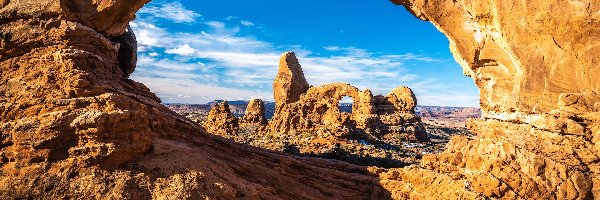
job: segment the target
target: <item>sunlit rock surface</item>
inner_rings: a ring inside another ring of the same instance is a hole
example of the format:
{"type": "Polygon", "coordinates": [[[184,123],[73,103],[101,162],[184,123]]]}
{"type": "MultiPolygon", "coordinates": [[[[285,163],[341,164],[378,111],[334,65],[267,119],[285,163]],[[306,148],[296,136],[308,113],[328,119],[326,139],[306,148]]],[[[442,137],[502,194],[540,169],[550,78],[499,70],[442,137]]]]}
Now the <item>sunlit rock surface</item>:
{"type": "MultiPolygon", "coordinates": [[[[600,143],[599,63],[600,43],[600,2],[592,0],[568,1],[502,1],[396,0],[419,18],[430,21],[449,38],[452,52],[467,74],[473,78],[480,89],[483,118],[471,122],[469,127],[476,137],[454,137],[444,153],[424,157],[421,165],[387,170],[359,167],[338,161],[297,157],[255,149],[206,134],[203,129],[159,104],[160,100],[144,86],[127,78],[134,68],[131,63],[135,58],[121,55],[134,55],[127,25],[146,0],[60,0],[0,0],[0,198],[5,199],[63,199],[67,198],[126,199],[236,199],[382,199],[389,198],[438,199],[475,198],[538,199],[592,199],[600,197],[599,155],[600,143]]],[[[304,78],[296,77],[293,81],[275,88],[298,88],[275,98],[281,105],[299,102],[309,87],[304,78]]],[[[285,77],[300,73],[291,71],[285,77]]],[[[333,122],[346,119],[334,117],[333,122]]]]}
{"type": "Polygon", "coordinates": [[[135,69],[135,45],[133,34],[127,31],[127,23],[134,18],[135,12],[148,0],[0,0],[0,199],[233,199],[237,198],[258,199],[310,199],[389,198],[389,194],[378,185],[377,177],[365,168],[337,161],[308,158],[299,158],[240,145],[208,134],[196,124],[161,105],[159,99],[143,85],[126,78],[135,69]]]}
{"type": "Polygon", "coordinates": [[[303,73],[302,69],[298,60],[293,52],[288,52],[281,56],[278,71],[273,85],[274,93],[274,98],[276,103],[276,107],[279,107],[284,104],[290,103],[294,103],[300,99],[300,95],[304,93],[308,90],[310,86],[306,80],[303,73]]]}
{"type": "Polygon", "coordinates": [[[265,103],[260,99],[252,99],[248,104],[246,109],[244,115],[241,120],[242,125],[266,125],[267,123],[267,119],[265,116],[265,103]]]}
{"type": "Polygon", "coordinates": [[[308,88],[301,67],[294,53],[289,52],[282,55],[278,74],[274,82],[276,106],[275,114],[268,126],[268,134],[297,134],[316,133],[321,138],[335,137],[344,138],[364,138],[372,136],[381,137],[395,135],[397,144],[402,140],[426,140],[427,136],[419,117],[415,114],[416,98],[411,89],[407,87],[398,87],[385,97],[381,96],[373,96],[370,90],[362,91],[355,87],[345,83],[333,83],[308,88]],[[338,106],[343,97],[351,97],[354,101],[351,113],[341,112],[338,106]],[[302,84],[291,84],[299,81],[302,84]],[[294,94],[285,96],[281,94],[294,94]]]}
{"type": "Polygon", "coordinates": [[[480,90],[483,118],[471,121],[468,128],[477,136],[473,138],[461,137],[453,138],[444,153],[424,157],[421,166],[402,169],[394,169],[382,176],[382,184],[397,198],[429,199],[434,198],[480,198],[484,197],[514,199],[589,199],[600,198],[600,112],[599,104],[600,80],[597,76],[600,72],[600,2],[591,0],[573,1],[495,1],[393,0],[394,3],[403,5],[417,17],[431,22],[449,38],[451,51],[468,76],[472,77],[480,90]]]}
{"type": "Polygon", "coordinates": [[[239,127],[239,119],[234,116],[231,112],[227,101],[222,101],[224,102],[219,103],[213,107],[209,113],[207,118],[203,125],[206,131],[212,134],[223,136],[228,136],[237,134],[239,127]]]}

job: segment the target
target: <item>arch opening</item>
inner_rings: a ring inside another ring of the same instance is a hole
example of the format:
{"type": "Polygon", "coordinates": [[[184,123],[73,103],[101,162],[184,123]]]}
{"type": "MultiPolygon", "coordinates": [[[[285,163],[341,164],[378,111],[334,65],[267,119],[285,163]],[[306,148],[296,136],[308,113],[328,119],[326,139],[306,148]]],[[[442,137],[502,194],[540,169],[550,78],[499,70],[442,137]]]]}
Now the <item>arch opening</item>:
{"type": "Polygon", "coordinates": [[[352,97],[348,96],[344,96],[339,102],[338,105],[339,111],[342,113],[348,113],[352,114],[353,112],[353,107],[354,101],[352,97]]]}
{"type": "MultiPolygon", "coordinates": [[[[455,105],[446,100],[462,101],[469,98],[473,107],[478,105],[478,91],[469,79],[463,76],[456,63],[444,61],[453,60],[447,47],[447,40],[432,25],[425,23],[441,41],[435,42],[435,46],[440,46],[446,54],[438,58],[430,55],[411,53],[421,51],[407,46],[390,45],[390,40],[398,39],[397,34],[378,45],[392,47],[392,49],[378,49],[367,44],[356,44],[361,47],[345,47],[341,41],[328,41],[340,46],[322,46],[324,41],[314,40],[319,50],[308,46],[311,41],[297,40],[293,37],[286,37],[286,43],[295,41],[307,46],[297,45],[286,50],[297,51],[297,58],[285,61],[290,69],[283,77],[300,78],[306,82],[324,87],[299,83],[296,79],[286,83],[282,86],[300,86],[297,91],[293,89],[282,95],[292,108],[278,113],[279,105],[275,104],[273,78],[278,70],[273,69],[282,48],[270,48],[281,44],[271,44],[268,37],[255,37],[246,34],[253,30],[250,20],[243,22],[242,26],[233,24],[237,19],[232,17],[226,20],[214,19],[194,26],[206,26],[199,35],[192,32],[178,32],[160,24],[145,24],[143,15],[131,25],[136,32],[141,32],[142,41],[140,46],[147,49],[140,51],[139,72],[132,77],[144,83],[159,93],[164,102],[171,102],[189,104],[200,104],[204,101],[228,100],[233,114],[239,117],[234,110],[239,101],[241,106],[251,98],[265,99],[265,114],[270,121],[268,127],[274,121],[271,117],[283,114],[290,115],[270,130],[283,130],[282,135],[301,135],[304,128],[317,126],[321,129],[308,134],[320,137],[343,136],[350,139],[359,138],[353,133],[377,133],[360,139],[381,139],[389,132],[400,133],[394,138],[402,138],[403,133],[422,132],[423,128],[419,117],[414,115],[415,105],[406,104],[411,97],[399,96],[389,92],[404,84],[414,89],[422,104],[439,105],[419,109],[436,111],[451,108],[440,108],[440,106],[455,105]],[[157,31],[153,27],[160,29],[165,40],[172,41],[167,45],[145,40],[149,31],[157,31]],[[459,94],[455,91],[444,93],[450,89],[468,86],[473,94],[459,94]],[[311,99],[308,106],[290,104],[306,97],[296,94],[304,94],[311,99]],[[162,74],[182,76],[188,78],[172,80],[164,79],[162,74]],[[152,68],[169,68],[167,73],[148,72],[152,68]],[[444,80],[461,79],[467,84],[449,84],[444,80]],[[204,45],[199,45],[187,38],[201,39],[204,45]],[[197,80],[211,80],[211,87],[207,88],[204,83],[197,80]],[[315,88],[323,89],[323,92],[308,92],[315,88]],[[418,68],[428,68],[428,72],[414,70],[418,68]],[[439,77],[439,75],[455,74],[451,77],[439,77]],[[397,52],[399,48],[407,49],[407,52],[397,52]],[[294,77],[299,72],[307,76],[294,77]],[[355,85],[361,88],[348,87],[344,85],[355,85]],[[340,131],[334,134],[324,133],[333,131],[340,131]],[[225,77],[209,77],[214,74],[225,77]],[[298,61],[302,61],[303,72],[298,61]],[[327,126],[332,125],[343,124],[342,126],[327,126]],[[191,92],[188,88],[196,89],[191,92]]],[[[384,151],[396,148],[403,148],[401,140],[390,138],[396,142],[380,149],[384,151]]],[[[212,15],[203,13],[203,17],[209,19],[212,15]]],[[[408,16],[412,22],[419,21],[412,16],[408,16]]],[[[418,38],[422,35],[413,35],[405,38],[418,38]]],[[[436,153],[440,148],[435,147],[430,153],[436,153]]],[[[382,142],[371,141],[367,144],[377,144],[382,142]]],[[[192,10],[193,6],[181,5],[192,10]]],[[[254,13],[247,16],[258,15],[263,13],[254,13]]],[[[411,45],[423,46],[417,42],[411,45]]],[[[264,27],[269,26],[269,22],[265,22],[264,27]]],[[[243,110],[237,111],[243,115],[243,110]]],[[[186,26],[191,24],[177,24],[186,26]]],[[[290,44],[283,44],[288,48],[290,44]]]]}

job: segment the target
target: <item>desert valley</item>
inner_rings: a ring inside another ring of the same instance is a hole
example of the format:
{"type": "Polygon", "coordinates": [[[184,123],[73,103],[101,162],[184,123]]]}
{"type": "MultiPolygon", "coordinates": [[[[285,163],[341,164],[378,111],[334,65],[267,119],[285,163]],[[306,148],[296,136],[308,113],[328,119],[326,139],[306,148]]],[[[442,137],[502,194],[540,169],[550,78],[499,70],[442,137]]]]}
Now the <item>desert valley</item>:
{"type": "Polygon", "coordinates": [[[400,167],[417,163],[423,154],[438,153],[442,152],[452,135],[472,136],[466,128],[466,121],[482,116],[479,108],[465,108],[430,106],[416,106],[417,101],[410,89],[406,87],[399,87],[386,96],[379,95],[373,96],[369,90],[361,91],[349,84],[337,83],[310,88],[304,77],[299,60],[290,52],[282,55],[278,73],[274,86],[279,93],[274,95],[283,101],[296,104],[289,109],[281,102],[265,102],[259,98],[248,101],[215,101],[205,104],[166,104],[167,107],[201,125],[210,133],[232,139],[234,141],[262,148],[295,155],[336,159],[363,166],[400,167]],[[354,103],[341,103],[342,97],[350,95],[358,100],[354,103]],[[304,88],[291,87],[299,81],[304,88]],[[428,122],[423,124],[422,119],[428,122]]]}

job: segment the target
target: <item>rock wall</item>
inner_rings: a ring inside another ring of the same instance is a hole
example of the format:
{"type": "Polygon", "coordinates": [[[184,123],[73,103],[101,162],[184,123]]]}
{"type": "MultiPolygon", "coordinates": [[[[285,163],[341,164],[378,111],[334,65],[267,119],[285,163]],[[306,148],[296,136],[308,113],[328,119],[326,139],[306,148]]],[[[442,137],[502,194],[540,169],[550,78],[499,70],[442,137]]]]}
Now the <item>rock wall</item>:
{"type": "Polygon", "coordinates": [[[600,80],[596,76],[600,71],[600,2],[591,0],[573,1],[508,1],[486,0],[477,1],[453,0],[391,0],[402,5],[419,18],[431,22],[449,38],[451,51],[468,76],[472,77],[480,90],[483,118],[471,121],[468,126],[476,138],[456,137],[451,140],[446,151],[437,155],[424,156],[421,166],[392,170],[382,175],[382,185],[391,190],[395,198],[470,198],[543,199],[589,199],[600,198],[600,121],[599,98],[600,80]]]}
{"type": "Polygon", "coordinates": [[[296,157],[265,151],[234,143],[211,135],[194,123],[162,106],[159,99],[143,85],[126,78],[135,68],[135,44],[133,34],[127,31],[127,23],[135,17],[135,12],[148,0],[1,0],[0,8],[0,199],[203,199],[207,198],[220,199],[246,198],[253,199],[305,199],[389,198],[389,194],[378,185],[376,175],[371,174],[365,167],[359,167],[336,161],[296,157]]]}
{"type": "Polygon", "coordinates": [[[293,52],[282,53],[278,74],[274,82],[274,94],[277,105],[274,116],[267,129],[270,134],[284,134],[291,133],[300,135],[309,132],[313,132],[324,137],[336,137],[343,138],[352,137],[356,138],[373,136],[382,137],[395,135],[397,144],[403,139],[426,140],[427,136],[418,116],[415,114],[416,98],[411,89],[407,87],[398,87],[385,97],[381,96],[373,96],[370,90],[361,91],[357,88],[345,83],[333,83],[311,88],[304,78],[302,68],[293,52]],[[338,106],[343,97],[350,97],[354,100],[352,113],[341,112],[338,106]]]}
{"type": "Polygon", "coordinates": [[[481,100],[482,108],[489,113],[499,113],[516,112],[545,114],[553,110],[569,107],[582,112],[597,111],[597,95],[600,89],[600,80],[593,76],[598,73],[598,57],[600,53],[598,45],[598,2],[590,0],[576,1],[547,1],[521,2],[485,0],[477,1],[436,1],[413,0],[409,1],[393,1],[402,4],[419,18],[430,21],[449,38],[451,51],[468,76],[472,77],[481,91],[481,100]],[[581,97],[589,101],[574,101],[581,97]]]}
{"type": "Polygon", "coordinates": [[[122,21],[112,20],[116,14],[123,13],[123,19],[133,19],[133,14],[128,11],[138,9],[146,2],[140,1],[114,2],[102,1],[92,5],[83,3],[48,1],[8,1],[0,10],[1,21],[0,30],[2,37],[0,55],[2,69],[0,105],[3,154],[7,161],[14,162],[14,171],[21,166],[29,166],[39,163],[56,161],[71,157],[76,159],[77,164],[100,163],[102,167],[113,168],[150,150],[152,140],[169,126],[174,127],[182,131],[190,131],[195,129],[194,125],[174,122],[180,117],[159,105],[160,100],[143,85],[123,78],[128,76],[132,69],[123,69],[119,66],[130,66],[135,57],[119,61],[119,50],[127,47],[127,43],[111,42],[111,35],[130,37],[131,32],[126,32],[128,20],[122,21]],[[97,5],[98,9],[89,9],[97,5]]]}

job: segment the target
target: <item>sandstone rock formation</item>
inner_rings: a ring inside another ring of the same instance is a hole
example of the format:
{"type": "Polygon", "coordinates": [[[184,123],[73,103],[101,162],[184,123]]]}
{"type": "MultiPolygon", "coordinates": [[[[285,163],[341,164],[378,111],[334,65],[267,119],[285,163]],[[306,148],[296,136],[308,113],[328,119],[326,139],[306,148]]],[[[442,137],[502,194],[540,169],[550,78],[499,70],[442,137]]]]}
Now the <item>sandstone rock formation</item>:
{"type": "Polygon", "coordinates": [[[298,60],[293,52],[287,52],[282,55],[280,60],[278,72],[275,79],[273,87],[274,91],[274,98],[276,103],[276,107],[279,107],[284,104],[290,103],[294,103],[300,99],[300,95],[306,92],[310,87],[305,78],[300,64],[298,60]]]}
{"type": "Polygon", "coordinates": [[[452,139],[446,151],[440,154],[425,156],[420,167],[391,170],[382,176],[382,184],[393,192],[395,198],[462,198],[549,199],[591,199],[600,198],[600,113],[599,104],[600,80],[596,76],[600,71],[600,2],[591,0],[571,1],[495,1],[393,0],[394,3],[403,5],[412,13],[421,19],[430,21],[449,38],[451,51],[468,76],[472,77],[480,90],[483,118],[471,121],[468,126],[476,138],[456,137],[452,139]]]}
{"type": "Polygon", "coordinates": [[[265,116],[265,103],[260,99],[252,99],[248,104],[244,115],[241,120],[242,125],[243,124],[254,125],[265,125],[267,124],[267,120],[265,116]]]}
{"type": "Polygon", "coordinates": [[[161,105],[160,100],[143,85],[126,78],[134,70],[134,51],[133,35],[127,32],[127,23],[135,17],[135,12],[148,0],[77,0],[61,1],[39,0],[1,0],[0,8],[0,199],[202,199],[206,198],[221,199],[245,198],[252,199],[310,199],[385,198],[390,196],[377,184],[377,177],[368,172],[367,168],[336,161],[307,158],[295,158],[287,155],[263,151],[206,134],[202,128],[161,105]]]}
{"type": "Polygon", "coordinates": [[[229,136],[236,135],[238,131],[239,127],[239,119],[232,114],[229,108],[229,105],[227,101],[222,101],[224,102],[219,103],[213,107],[209,113],[207,118],[203,125],[203,126],[209,133],[222,136],[229,136]]]}
{"type": "Polygon", "coordinates": [[[410,88],[403,86],[404,87],[400,87],[396,88],[389,93],[386,97],[386,101],[383,102],[389,102],[392,106],[393,104],[393,110],[389,111],[386,112],[389,113],[395,113],[399,111],[402,112],[415,112],[415,109],[417,105],[417,101],[416,97],[414,93],[410,88]]]}
{"type": "Polygon", "coordinates": [[[307,85],[301,67],[294,53],[289,52],[282,55],[278,75],[274,82],[276,106],[275,114],[269,125],[269,134],[279,134],[293,132],[298,135],[308,132],[315,132],[323,137],[365,137],[365,133],[375,136],[383,136],[397,134],[410,135],[403,139],[427,139],[427,136],[418,116],[415,115],[414,109],[416,105],[416,99],[414,93],[408,87],[400,87],[393,90],[387,97],[375,96],[368,90],[362,91],[348,84],[342,83],[334,83],[306,89],[307,85]],[[338,106],[340,101],[347,96],[354,99],[352,113],[341,112],[338,106]]]}
{"type": "MultiPolygon", "coordinates": [[[[473,77],[481,92],[483,118],[471,122],[469,127],[478,137],[455,137],[444,153],[424,157],[421,166],[384,170],[370,168],[372,173],[381,173],[380,180],[367,169],[338,161],[297,157],[254,149],[206,134],[199,126],[159,105],[160,100],[144,86],[126,78],[133,69],[131,54],[125,34],[127,24],[146,0],[79,0],[61,1],[39,0],[0,0],[0,198],[5,199],[68,199],[81,198],[112,199],[196,199],[205,198],[228,199],[238,198],[259,199],[384,199],[388,197],[422,199],[475,198],[536,199],[592,199],[600,197],[600,136],[599,71],[600,3],[593,0],[565,1],[497,1],[395,0],[421,19],[430,21],[449,38],[453,54],[469,76],[473,77]],[[124,40],[114,38],[124,36],[124,40]]],[[[302,101],[301,94],[309,90],[304,80],[291,70],[288,74],[294,81],[276,88],[295,88],[299,90],[279,96],[281,105],[302,101]]],[[[315,102],[315,111],[328,112],[322,106],[332,102],[315,102]]],[[[318,95],[335,95],[339,89],[332,89],[318,95]]],[[[345,122],[347,117],[334,117],[330,122],[345,122]]],[[[354,101],[369,102],[369,95],[362,95],[366,99],[354,101]]]]}

